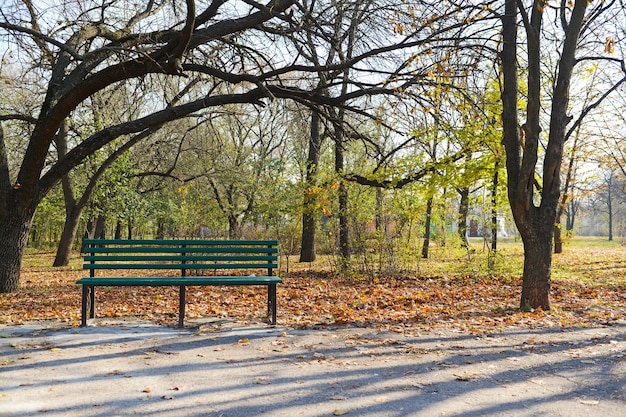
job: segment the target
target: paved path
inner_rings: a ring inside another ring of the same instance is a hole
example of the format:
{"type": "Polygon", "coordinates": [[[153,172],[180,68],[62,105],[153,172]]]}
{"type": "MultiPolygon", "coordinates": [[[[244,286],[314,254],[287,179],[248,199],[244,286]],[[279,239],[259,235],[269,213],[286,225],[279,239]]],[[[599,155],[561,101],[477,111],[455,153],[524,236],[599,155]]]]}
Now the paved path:
{"type": "Polygon", "coordinates": [[[86,328],[60,328],[51,323],[19,326],[0,326],[0,416],[26,416],[103,417],[136,415],[165,417],[204,416],[536,416],[626,416],[626,322],[609,327],[566,329],[508,329],[498,334],[481,336],[443,331],[408,331],[401,333],[364,328],[339,328],[302,331],[256,324],[216,321],[181,330],[137,322],[102,322],[86,328]]]}

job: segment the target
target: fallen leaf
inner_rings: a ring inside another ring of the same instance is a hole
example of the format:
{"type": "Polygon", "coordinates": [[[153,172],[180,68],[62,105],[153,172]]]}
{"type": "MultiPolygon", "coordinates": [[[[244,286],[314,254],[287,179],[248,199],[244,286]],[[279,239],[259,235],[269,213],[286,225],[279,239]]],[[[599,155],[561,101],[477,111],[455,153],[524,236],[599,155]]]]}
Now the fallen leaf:
{"type": "Polygon", "coordinates": [[[340,416],[345,415],[349,413],[349,411],[344,409],[335,409],[333,413],[334,416],[340,416]]]}
{"type": "Polygon", "coordinates": [[[143,389],[142,392],[147,393],[149,393],[153,390],[149,387],[147,387],[143,389]]]}
{"type": "Polygon", "coordinates": [[[268,379],[270,378],[265,376],[263,377],[256,377],[254,380],[254,384],[261,385],[267,385],[271,384],[271,381],[268,379]]]}
{"type": "Polygon", "coordinates": [[[119,370],[114,370],[104,375],[107,377],[109,377],[123,375],[124,373],[123,371],[119,370]]]}
{"type": "Polygon", "coordinates": [[[452,375],[454,375],[456,380],[461,381],[469,381],[478,377],[475,373],[469,372],[465,372],[461,373],[456,373],[452,375]]]}

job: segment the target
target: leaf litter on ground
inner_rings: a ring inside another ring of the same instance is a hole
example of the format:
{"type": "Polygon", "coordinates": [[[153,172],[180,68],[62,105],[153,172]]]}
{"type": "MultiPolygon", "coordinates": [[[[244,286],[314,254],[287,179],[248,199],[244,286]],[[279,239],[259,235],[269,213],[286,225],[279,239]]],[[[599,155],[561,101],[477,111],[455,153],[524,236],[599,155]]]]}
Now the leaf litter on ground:
{"type": "MultiPolygon", "coordinates": [[[[554,257],[552,291],[553,310],[524,312],[518,309],[522,270],[503,270],[499,273],[475,272],[482,261],[477,258],[471,266],[467,259],[446,257],[446,250],[432,251],[433,258],[421,261],[417,271],[373,276],[365,273],[354,273],[344,276],[331,272],[328,267],[290,262],[291,270],[279,272],[284,282],[278,288],[279,324],[300,328],[307,328],[337,325],[375,326],[401,331],[404,326],[431,328],[441,327],[479,334],[513,326],[559,327],[605,325],[626,318],[626,246],[584,246],[570,245],[564,253],[554,257]]],[[[80,287],[74,283],[85,274],[80,268],[81,258],[77,255],[69,268],[41,267],[41,256],[48,256],[51,266],[54,253],[37,252],[37,267],[29,267],[27,259],[23,268],[21,290],[14,294],[0,294],[0,324],[14,325],[30,321],[53,320],[76,326],[80,323],[80,287]]],[[[162,287],[115,287],[97,289],[97,316],[149,320],[163,324],[176,325],[178,312],[178,293],[176,288],[162,287]]],[[[267,294],[263,287],[197,287],[188,291],[186,320],[215,316],[249,320],[262,320],[267,294]]],[[[502,250],[500,262],[510,269],[512,265],[521,265],[522,253],[518,250],[502,250]]]]}

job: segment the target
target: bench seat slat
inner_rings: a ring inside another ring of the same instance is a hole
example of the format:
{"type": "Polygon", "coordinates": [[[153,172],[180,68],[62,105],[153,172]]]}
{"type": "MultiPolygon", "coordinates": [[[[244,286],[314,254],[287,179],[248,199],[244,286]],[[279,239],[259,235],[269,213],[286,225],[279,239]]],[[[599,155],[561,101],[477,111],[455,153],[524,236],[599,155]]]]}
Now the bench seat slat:
{"type": "Polygon", "coordinates": [[[201,286],[226,285],[265,285],[273,283],[282,283],[281,277],[273,276],[215,276],[211,277],[203,276],[189,276],[185,277],[92,277],[79,279],[76,283],[84,285],[111,286],[201,286]]]}
{"type": "Polygon", "coordinates": [[[278,240],[209,240],[187,239],[164,240],[146,239],[135,239],[131,240],[121,239],[84,239],[84,245],[122,245],[129,246],[133,245],[140,246],[148,246],[152,245],[156,246],[187,245],[218,246],[278,246],[278,240]]]}

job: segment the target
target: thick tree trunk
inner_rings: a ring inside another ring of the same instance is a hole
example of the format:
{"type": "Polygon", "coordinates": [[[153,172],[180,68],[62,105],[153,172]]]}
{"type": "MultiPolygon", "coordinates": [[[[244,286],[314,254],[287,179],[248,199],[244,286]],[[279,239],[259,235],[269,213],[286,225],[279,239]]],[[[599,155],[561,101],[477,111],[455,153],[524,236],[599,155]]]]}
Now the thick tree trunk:
{"type": "Polygon", "coordinates": [[[521,300],[521,308],[527,310],[533,308],[541,308],[546,311],[550,309],[550,298],[552,251],[551,245],[552,241],[552,229],[546,228],[545,230],[537,231],[532,238],[523,238],[524,244],[524,267],[521,300]]]}
{"type": "Polygon", "coordinates": [[[2,239],[0,239],[0,293],[9,293],[18,291],[20,283],[20,274],[22,259],[27,243],[34,213],[16,213],[0,219],[0,230],[2,230],[2,239]]]}
{"type": "Polygon", "coordinates": [[[316,224],[314,209],[315,203],[315,196],[309,191],[316,184],[321,143],[320,124],[320,116],[315,111],[311,115],[310,134],[309,147],[307,160],[306,185],[306,189],[304,193],[302,227],[302,232],[300,258],[300,262],[314,262],[316,257],[315,248],[316,224]]]}

